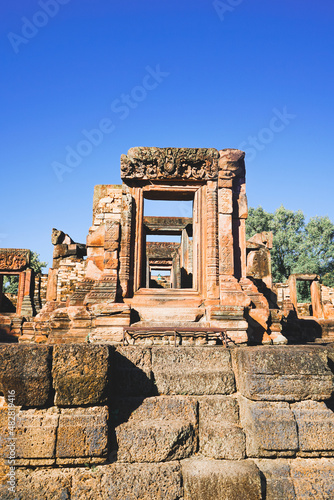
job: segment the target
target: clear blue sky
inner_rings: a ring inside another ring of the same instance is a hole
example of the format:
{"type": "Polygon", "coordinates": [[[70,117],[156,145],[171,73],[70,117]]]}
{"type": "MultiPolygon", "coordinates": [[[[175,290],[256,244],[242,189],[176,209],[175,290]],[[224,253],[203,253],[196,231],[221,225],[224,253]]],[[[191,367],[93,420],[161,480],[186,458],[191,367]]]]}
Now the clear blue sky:
{"type": "Polygon", "coordinates": [[[292,210],[302,209],[307,217],[326,214],[334,221],[333,181],[334,177],[332,143],[334,124],[334,64],[334,3],[330,0],[223,0],[219,2],[200,0],[185,1],[165,0],[118,1],[104,0],[19,0],[1,3],[0,29],[1,71],[1,196],[0,247],[31,248],[52,265],[51,228],[55,227],[69,233],[74,240],[84,243],[91,221],[94,184],[120,184],[120,155],[133,146],[242,148],[246,151],[248,205],[273,211],[282,204],[292,210]],[[68,151],[80,150],[80,156],[66,158],[68,151]],[[88,134],[98,127],[104,130],[98,134],[88,134]]]}

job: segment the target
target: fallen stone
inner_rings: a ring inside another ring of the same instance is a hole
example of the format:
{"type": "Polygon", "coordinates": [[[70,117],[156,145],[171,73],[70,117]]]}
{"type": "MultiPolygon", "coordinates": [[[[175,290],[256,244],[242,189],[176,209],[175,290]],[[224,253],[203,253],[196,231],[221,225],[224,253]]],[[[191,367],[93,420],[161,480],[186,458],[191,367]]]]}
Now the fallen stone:
{"type": "Polygon", "coordinates": [[[235,386],[234,375],[232,370],[230,352],[226,349],[222,347],[173,347],[152,347],[152,367],[155,383],[159,394],[195,394],[199,395],[222,394],[229,394],[235,392],[235,386]]]}
{"type": "Polygon", "coordinates": [[[182,470],[184,485],[184,500],[252,500],[261,500],[261,482],[259,470],[253,462],[248,460],[240,461],[189,459],[182,461],[182,470]]]}
{"type": "Polygon", "coordinates": [[[109,350],[108,346],[104,345],[78,344],[71,344],[69,345],[56,345],[53,349],[53,364],[52,368],[53,384],[55,391],[55,404],[59,406],[91,405],[105,403],[107,393],[109,350]]]}
{"type": "Polygon", "coordinates": [[[296,419],[298,430],[300,453],[301,456],[318,456],[316,455],[330,456],[334,455],[334,412],[328,408],[324,402],[304,401],[302,402],[293,404],[291,407],[296,419]]]}
{"type": "Polygon", "coordinates": [[[297,430],[294,416],[287,402],[255,402],[239,397],[241,422],[246,435],[246,452],[248,457],[260,458],[261,457],[275,457],[294,456],[298,448],[298,443],[297,430]]]}
{"type": "Polygon", "coordinates": [[[46,405],[50,395],[51,383],[51,376],[50,372],[51,362],[51,348],[47,346],[38,345],[6,344],[0,344],[0,364],[1,368],[0,375],[0,390],[8,401],[9,391],[15,391],[15,395],[13,403],[17,406],[36,407],[40,407],[46,405]]]}
{"type": "Polygon", "coordinates": [[[327,354],[326,349],[321,346],[292,346],[266,346],[241,348],[233,350],[233,364],[237,382],[237,386],[242,395],[253,400],[286,401],[296,401],[308,399],[319,400],[329,399],[334,389],[333,381],[334,377],[328,366],[327,354]]]}
{"type": "Polygon", "coordinates": [[[216,459],[225,459],[236,460],[245,458],[245,435],[240,425],[239,418],[239,408],[237,400],[228,396],[223,396],[217,395],[215,396],[204,396],[198,398],[199,406],[199,452],[204,456],[216,459]]]}

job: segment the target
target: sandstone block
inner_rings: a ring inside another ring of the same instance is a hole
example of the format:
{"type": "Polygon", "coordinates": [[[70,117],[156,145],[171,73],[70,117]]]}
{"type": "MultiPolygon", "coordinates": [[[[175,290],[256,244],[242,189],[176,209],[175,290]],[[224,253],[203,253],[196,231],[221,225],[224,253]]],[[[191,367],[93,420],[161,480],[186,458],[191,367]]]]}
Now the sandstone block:
{"type": "Polygon", "coordinates": [[[39,345],[5,344],[0,344],[0,390],[7,399],[9,391],[15,391],[15,399],[14,404],[18,406],[36,407],[45,406],[49,398],[51,385],[51,376],[50,372],[51,362],[51,347],[39,345]]]}
{"type": "Polygon", "coordinates": [[[306,401],[297,403],[291,405],[297,423],[299,440],[300,454],[306,456],[327,455],[334,455],[334,413],[323,402],[306,401]]]}
{"type": "Polygon", "coordinates": [[[94,500],[98,499],[105,500],[136,500],[140,499],[151,500],[177,500],[182,497],[181,473],[179,464],[171,462],[169,463],[145,464],[115,464],[97,467],[93,470],[81,469],[76,469],[73,478],[71,500],[94,500]]]}
{"type": "Polygon", "coordinates": [[[321,459],[291,460],[291,476],[293,481],[297,499],[308,500],[332,500],[334,497],[334,459],[326,459],[321,459]]]}
{"type": "Polygon", "coordinates": [[[158,397],[146,398],[140,405],[140,400],[130,398],[126,400],[120,401],[119,422],[115,430],[117,445],[117,460],[124,462],[154,462],[174,460],[188,457],[197,450],[197,405],[195,400],[177,396],[175,397],[158,397]]]}
{"type": "Polygon", "coordinates": [[[80,405],[90,404],[93,405],[105,402],[108,377],[109,348],[105,345],[77,344],[66,345],[55,345],[53,351],[53,365],[52,369],[53,381],[53,386],[55,390],[55,404],[59,406],[80,405]]]}
{"type": "Polygon", "coordinates": [[[106,455],[107,449],[108,427],[108,407],[90,407],[88,408],[68,408],[60,410],[59,423],[57,438],[56,454],[57,458],[73,458],[97,456],[102,456],[106,455]]]}
{"type": "Polygon", "coordinates": [[[152,369],[157,389],[159,394],[195,394],[199,395],[222,394],[229,394],[235,392],[235,385],[234,376],[231,365],[230,351],[222,347],[168,347],[152,347],[152,369]]]}
{"type": "Polygon", "coordinates": [[[235,460],[245,458],[245,436],[239,422],[239,407],[236,399],[226,396],[205,396],[198,398],[199,404],[199,449],[200,453],[209,458],[222,459],[230,459],[235,460]]]}
{"type": "Polygon", "coordinates": [[[233,351],[233,364],[236,376],[238,389],[246,397],[254,400],[289,401],[295,401],[309,399],[320,400],[329,399],[333,391],[333,375],[328,366],[326,350],[320,346],[292,346],[268,346],[240,348],[233,351]]]}
{"type": "Polygon", "coordinates": [[[262,498],[261,491],[261,481],[259,471],[255,464],[251,461],[204,460],[200,459],[190,459],[182,461],[182,470],[184,485],[184,500],[211,500],[215,499],[224,500],[259,500],[262,498]]]}
{"type": "Polygon", "coordinates": [[[59,410],[54,407],[41,410],[37,409],[21,410],[16,414],[16,423],[15,434],[16,442],[15,451],[17,459],[50,459],[55,457],[55,453],[56,435],[59,417],[59,410]]]}
{"type": "Polygon", "coordinates": [[[296,425],[293,413],[290,409],[289,404],[284,402],[254,402],[241,397],[240,400],[240,412],[241,420],[246,436],[246,451],[248,457],[269,457],[292,456],[295,454],[298,448],[298,441],[296,425]]]}
{"type": "Polygon", "coordinates": [[[127,346],[128,347],[118,346],[112,357],[113,377],[113,381],[112,388],[114,393],[124,397],[131,396],[153,395],[153,388],[151,358],[151,350],[147,348],[127,346]]]}
{"type": "Polygon", "coordinates": [[[265,500],[295,500],[296,498],[293,482],[290,473],[290,460],[286,459],[278,459],[274,460],[270,459],[263,459],[259,460],[254,460],[254,461],[261,472],[264,484],[265,494],[265,500]]]}

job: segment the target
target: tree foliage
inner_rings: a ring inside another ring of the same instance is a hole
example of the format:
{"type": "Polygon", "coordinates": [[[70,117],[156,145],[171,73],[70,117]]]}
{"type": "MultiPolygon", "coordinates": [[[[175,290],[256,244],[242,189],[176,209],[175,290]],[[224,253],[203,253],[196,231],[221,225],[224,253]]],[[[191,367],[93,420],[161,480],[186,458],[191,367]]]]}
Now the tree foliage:
{"type": "Polygon", "coordinates": [[[272,267],[273,281],[278,282],[285,281],[292,273],[315,273],[320,275],[322,282],[328,286],[334,286],[334,225],[327,216],[313,217],[306,224],[304,213],[300,210],[294,212],[281,206],[273,213],[265,212],[262,207],[249,209],[249,214],[246,224],[246,235],[248,239],[255,234],[264,231],[273,231],[272,267]]]}
{"type": "MultiPolygon", "coordinates": [[[[19,279],[18,275],[10,275],[4,276],[3,283],[3,288],[4,292],[16,295],[18,293],[18,289],[19,279]]],[[[37,274],[41,273],[43,268],[47,266],[47,262],[44,262],[39,259],[39,255],[35,252],[31,252],[30,257],[30,266],[37,274]]]]}

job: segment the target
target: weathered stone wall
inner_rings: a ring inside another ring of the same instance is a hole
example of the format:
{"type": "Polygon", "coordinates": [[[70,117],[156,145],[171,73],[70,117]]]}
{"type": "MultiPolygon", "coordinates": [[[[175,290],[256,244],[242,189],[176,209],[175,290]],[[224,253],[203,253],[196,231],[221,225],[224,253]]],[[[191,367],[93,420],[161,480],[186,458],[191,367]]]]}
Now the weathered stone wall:
{"type": "Polygon", "coordinates": [[[1,399],[0,414],[1,436],[0,447],[2,483],[0,487],[0,498],[5,499],[131,499],[209,500],[216,499],[280,500],[313,498],[318,499],[332,499],[334,490],[334,447],[333,378],[334,346],[276,346],[227,349],[222,347],[116,347],[105,345],[78,344],[50,346],[10,345],[0,344],[0,389],[4,395],[1,399]],[[15,391],[15,495],[8,491],[6,458],[8,454],[8,410],[13,411],[7,391],[15,391]]]}
{"type": "Polygon", "coordinates": [[[66,302],[68,298],[72,295],[75,290],[77,284],[83,280],[85,276],[86,261],[84,261],[75,257],[68,257],[60,261],[57,278],[57,289],[56,300],[59,302],[66,302]]]}

